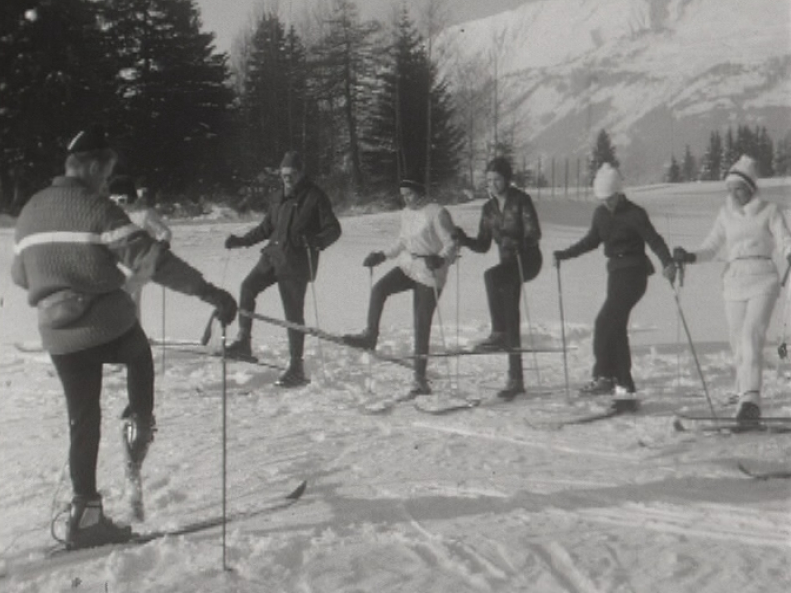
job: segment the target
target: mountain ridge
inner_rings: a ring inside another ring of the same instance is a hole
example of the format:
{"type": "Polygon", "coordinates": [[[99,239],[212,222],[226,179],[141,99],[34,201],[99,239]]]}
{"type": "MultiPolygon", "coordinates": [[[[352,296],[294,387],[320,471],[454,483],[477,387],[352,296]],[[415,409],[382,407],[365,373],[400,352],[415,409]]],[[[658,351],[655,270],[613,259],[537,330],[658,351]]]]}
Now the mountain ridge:
{"type": "Polygon", "coordinates": [[[609,131],[626,176],[635,182],[659,182],[672,153],[679,159],[687,144],[698,158],[703,154],[710,132],[738,125],[765,126],[775,141],[791,129],[791,5],[785,0],[755,0],[747,4],[739,0],[532,0],[514,9],[446,29],[442,41],[464,59],[497,60],[502,99],[500,120],[514,139],[516,154],[527,159],[585,159],[600,128],[609,131]]]}

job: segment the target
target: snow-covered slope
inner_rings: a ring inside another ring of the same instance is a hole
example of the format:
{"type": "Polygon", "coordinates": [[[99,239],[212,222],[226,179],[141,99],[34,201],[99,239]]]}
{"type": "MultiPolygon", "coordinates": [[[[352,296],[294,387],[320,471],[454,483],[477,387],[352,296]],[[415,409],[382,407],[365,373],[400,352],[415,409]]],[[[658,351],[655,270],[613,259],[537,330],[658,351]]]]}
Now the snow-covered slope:
{"type": "Polygon", "coordinates": [[[586,152],[599,129],[607,129],[616,144],[623,163],[634,181],[656,181],[672,150],[680,156],[687,143],[697,155],[703,153],[710,131],[737,124],[764,125],[776,140],[791,128],[791,4],[783,0],[536,0],[511,11],[449,29],[446,35],[459,55],[498,55],[498,68],[504,80],[502,123],[513,130],[517,144],[529,159],[539,155],[574,158],[586,152]]]}

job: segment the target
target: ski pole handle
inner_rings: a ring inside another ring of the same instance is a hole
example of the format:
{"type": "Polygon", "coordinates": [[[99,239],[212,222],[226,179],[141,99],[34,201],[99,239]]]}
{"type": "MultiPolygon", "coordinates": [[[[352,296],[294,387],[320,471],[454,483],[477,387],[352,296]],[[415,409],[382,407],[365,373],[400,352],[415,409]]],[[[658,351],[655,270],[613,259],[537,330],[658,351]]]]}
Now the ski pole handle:
{"type": "Polygon", "coordinates": [[[213,311],[209,318],[201,338],[201,345],[206,346],[209,342],[211,338],[212,334],[212,325],[216,315],[216,312],[213,311]]]}

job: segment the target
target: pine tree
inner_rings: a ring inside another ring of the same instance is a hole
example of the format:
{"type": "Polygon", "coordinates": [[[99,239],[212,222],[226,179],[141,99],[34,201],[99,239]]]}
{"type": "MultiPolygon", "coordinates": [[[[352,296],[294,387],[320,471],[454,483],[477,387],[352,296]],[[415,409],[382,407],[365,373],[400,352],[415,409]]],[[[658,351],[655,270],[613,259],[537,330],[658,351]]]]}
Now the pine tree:
{"type": "Polygon", "coordinates": [[[123,109],[116,116],[116,129],[126,161],[121,163],[133,176],[145,178],[153,190],[182,191],[191,187],[206,188],[226,178],[220,139],[227,130],[229,105],[233,97],[228,81],[229,74],[224,54],[215,53],[212,33],[201,33],[201,21],[194,0],[106,0],[104,14],[107,32],[114,40],[118,68],[116,82],[123,109]]]}
{"type": "Polygon", "coordinates": [[[682,180],[688,182],[695,181],[697,178],[697,174],[695,157],[693,156],[689,145],[686,145],[681,167],[681,174],[682,180]]]}
{"type": "Polygon", "coordinates": [[[787,176],[791,175],[791,132],[788,132],[785,136],[777,141],[775,149],[773,153],[773,168],[775,175],[782,176],[787,176]]]}
{"type": "Polygon", "coordinates": [[[682,180],[681,177],[681,169],[677,160],[674,155],[671,155],[671,161],[666,173],[665,177],[667,182],[672,183],[678,183],[682,180]]]}
{"type": "Polygon", "coordinates": [[[334,167],[341,163],[342,168],[349,170],[354,187],[358,192],[362,187],[364,180],[360,134],[360,124],[365,120],[370,109],[370,98],[372,94],[376,62],[375,55],[375,37],[381,27],[376,21],[361,22],[356,4],[351,0],[334,0],[332,11],[326,23],[327,31],[316,50],[318,54],[318,67],[313,71],[320,76],[320,93],[330,112],[330,117],[338,117],[343,123],[341,141],[333,146],[333,153],[329,157],[334,167]]]}
{"type": "Polygon", "coordinates": [[[589,182],[592,183],[598,169],[604,163],[608,163],[617,169],[619,166],[619,162],[616,156],[614,147],[609,136],[603,128],[599,133],[589,161],[589,182]]]}
{"type": "Polygon", "coordinates": [[[700,180],[718,180],[722,178],[722,168],[723,150],[722,139],[719,132],[715,131],[711,133],[708,147],[701,162],[700,175],[700,180]]]}
{"type": "Polygon", "coordinates": [[[109,58],[108,39],[99,27],[93,3],[88,0],[4,0],[0,5],[0,209],[17,209],[32,192],[46,184],[52,176],[62,171],[66,144],[84,126],[94,121],[105,122],[107,112],[113,105],[113,67],[109,58]]]}
{"type": "Polygon", "coordinates": [[[423,180],[427,171],[427,121],[430,105],[431,121],[430,185],[438,185],[456,177],[462,142],[462,133],[452,120],[454,115],[447,83],[439,79],[435,65],[430,62],[423,42],[407,12],[403,8],[395,28],[389,63],[380,77],[382,85],[378,92],[375,115],[366,133],[366,166],[377,184],[390,188],[405,176],[423,180]]]}

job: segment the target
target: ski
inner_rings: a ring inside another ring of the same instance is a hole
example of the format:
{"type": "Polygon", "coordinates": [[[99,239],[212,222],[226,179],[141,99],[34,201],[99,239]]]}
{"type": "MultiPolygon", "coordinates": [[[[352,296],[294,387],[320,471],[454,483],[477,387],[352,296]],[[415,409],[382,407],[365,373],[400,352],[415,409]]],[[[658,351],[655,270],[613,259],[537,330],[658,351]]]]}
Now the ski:
{"type": "Polygon", "coordinates": [[[737,464],[738,469],[744,474],[752,479],[764,481],[772,479],[791,479],[791,470],[780,470],[764,471],[750,470],[741,462],[737,464]]]}
{"type": "MultiPolygon", "coordinates": [[[[255,365],[280,371],[286,371],[285,367],[273,363],[269,363],[261,360],[255,356],[246,357],[226,356],[226,361],[232,363],[242,363],[255,365]]],[[[222,353],[217,351],[206,349],[202,347],[183,346],[180,343],[176,346],[170,346],[178,353],[201,356],[206,356],[216,358],[222,358],[222,353]]]]}
{"type": "MultiPolygon", "coordinates": [[[[719,423],[724,425],[737,424],[740,422],[735,418],[726,416],[720,417],[705,415],[696,415],[677,412],[676,417],[684,420],[704,422],[719,423]]],[[[762,417],[757,420],[759,423],[772,424],[791,424],[791,416],[775,416],[773,417],[762,417]]]]}
{"type": "Polygon", "coordinates": [[[455,357],[491,355],[504,355],[534,353],[562,353],[564,349],[560,348],[546,347],[548,348],[523,348],[490,350],[462,349],[453,349],[437,352],[431,352],[427,354],[417,354],[403,357],[413,359],[455,357]]]}
{"type": "Polygon", "coordinates": [[[436,395],[420,396],[414,400],[414,406],[418,411],[434,415],[444,415],[459,411],[471,410],[479,406],[483,400],[460,397],[436,395]]]}
{"type": "Polygon", "coordinates": [[[554,425],[560,427],[572,425],[580,425],[587,424],[615,417],[626,413],[625,411],[619,410],[613,407],[600,411],[585,415],[575,417],[552,423],[554,425]]]}
{"type": "Polygon", "coordinates": [[[285,496],[278,497],[255,509],[228,514],[226,517],[218,516],[186,524],[174,529],[158,530],[145,533],[135,533],[129,541],[118,543],[113,543],[95,547],[71,550],[60,544],[37,552],[28,551],[16,555],[17,561],[11,561],[3,577],[32,575],[42,570],[77,561],[85,561],[99,558],[116,550],[132,547],[168,537],[184,536],[198,533],[222,526],[224,523],[237,522],[286,509],[295,504],[303,495],[307,487],[307,481],[302,481],[295,489],[285,496]],[[23,560],[38,552],[44,555],[30,561],[23,560]]]}
{"type": "Polygon", "coordinates": [[[785,417],[771,417],[761,418],[753,422],[747,423],[741,422],[732,417],[694,416],[676,413],[673,423],[673,427],[677,431],[682,432],[687,430],[685,423],[703,424],[697,429],[704,432],[713,432],[727,434],[741,434],[768,433],[772,434],[791,433],[791,418],[785,417]]]}
{"type": "Polygon", "coordinates": [[[15,342],[14,346],[19,352],[27,354],[45,354],[46,352],[40,344],[32,344],[19,342],[15,342]]]}
{"type": "Polygon", "coordinates": [[[265,315],[243,310],[240,310],[238,315],[258,320],[288,329],[294,330],[327,341],[350,348],[366,352],[376,359],[398,365],[413,371],[413,366],[411,362],[411,357],[401,357],[388,355],[372,350],[361,348],[351,345],[344,341],[342,336],[324,331],[320,329],[270,317],[265,315]]]}

